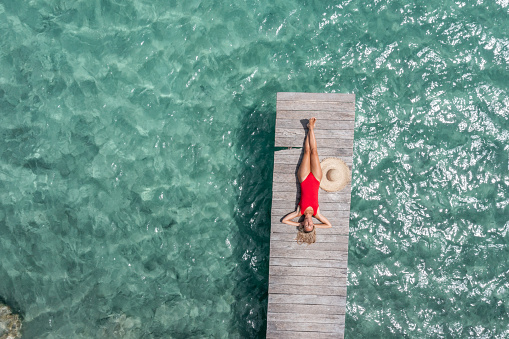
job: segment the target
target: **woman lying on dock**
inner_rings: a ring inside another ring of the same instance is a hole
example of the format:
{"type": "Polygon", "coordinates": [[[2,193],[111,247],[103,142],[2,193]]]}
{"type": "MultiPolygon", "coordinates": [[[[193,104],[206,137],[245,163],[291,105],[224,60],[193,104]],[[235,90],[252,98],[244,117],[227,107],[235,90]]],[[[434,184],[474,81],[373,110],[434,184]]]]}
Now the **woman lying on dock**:
{"type": "Polygon", "coordinates": [[[318,202],[318,191],[322,177],[322,171],[317,150],[317,145],[314,133],[316,118],[310,118],[308,125],[308,131],[305,142],[303,158],[298,170],[297,175],[301,188],[301,195],[299,204],[296,210],[283,218],[282,222],[289,225],[298,227],[297,241],[300,245],[304,242],[310,244],[315,243],[316,239],[316,233],[315,228],[328,228],[332,227],[331,223],[321,214],[318,202]],[[299,223],[291,220],[297,217],[300,217],[304,215],[303,221],[299,223]],[[323,223],[318,224],[314,224],[312,217],[313,216],[323,223]]]}

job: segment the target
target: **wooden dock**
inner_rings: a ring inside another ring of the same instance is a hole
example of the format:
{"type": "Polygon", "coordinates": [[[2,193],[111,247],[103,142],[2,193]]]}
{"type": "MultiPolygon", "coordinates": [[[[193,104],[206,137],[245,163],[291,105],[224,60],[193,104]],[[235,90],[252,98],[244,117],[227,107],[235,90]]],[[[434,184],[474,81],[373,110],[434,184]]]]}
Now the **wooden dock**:
{"type": "Polygon", "coordinates": [[[353,148],[355,111],[355,94],[278,93],[275,143],[275,147],[285,147],[290,148],[274,152],[273,189],[271,219],[269,285],[269,296],[267,320],[267,338],[344,338],[348,249],[348,243],[351,185],[338,192],[330,193],[319,189],[319,208],[334,226],[329,229],[317,229],[317,242],[311,245],[298,245],[295,240],[297,232],[295,227],[280,223],[282,218],[297,207],[300,196],[300,187],[296,174],[302,156],[306,130],[307,119],[313,116],[317,118],[315,132],[320,160],[330,157],[338,157],[344,160],[351,169],[353,148]]]}

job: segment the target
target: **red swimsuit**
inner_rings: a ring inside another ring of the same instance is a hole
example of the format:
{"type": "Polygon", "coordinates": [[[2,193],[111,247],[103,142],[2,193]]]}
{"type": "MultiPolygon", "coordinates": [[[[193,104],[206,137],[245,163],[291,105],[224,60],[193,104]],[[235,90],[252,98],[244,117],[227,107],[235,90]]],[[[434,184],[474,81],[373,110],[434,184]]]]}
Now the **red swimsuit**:
{"type": "Polygon", "coordinates": [[[302,215],[306,209],[310,206],[313,208],[313,216],[315,216],[317,212],[319,206],[318,201],[318,191],[320,183],[311,172],[310,172],[304,181],[300,183],[301,189],[301,196],[299,205],[300,205],[302,215]]]}

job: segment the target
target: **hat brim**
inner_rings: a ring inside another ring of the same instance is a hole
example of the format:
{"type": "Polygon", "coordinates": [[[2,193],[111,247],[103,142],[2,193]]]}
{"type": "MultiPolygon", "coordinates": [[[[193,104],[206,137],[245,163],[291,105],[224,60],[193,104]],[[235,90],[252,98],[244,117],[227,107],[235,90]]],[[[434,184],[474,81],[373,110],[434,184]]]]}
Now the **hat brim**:
{"type": "Polygon", "coordinates": [[[321,180],[320,187],[324,190],[328,192],[333,192],[341,190],[348,185],[351,181],[351,171],[343,160],[338,158],[328,158],[321,161],[321,166],[323,175],[321,180]],[[339,172],[335,173],[336,180],[332,181],[328,179],[327,172],[333,169],[339,172]]]}

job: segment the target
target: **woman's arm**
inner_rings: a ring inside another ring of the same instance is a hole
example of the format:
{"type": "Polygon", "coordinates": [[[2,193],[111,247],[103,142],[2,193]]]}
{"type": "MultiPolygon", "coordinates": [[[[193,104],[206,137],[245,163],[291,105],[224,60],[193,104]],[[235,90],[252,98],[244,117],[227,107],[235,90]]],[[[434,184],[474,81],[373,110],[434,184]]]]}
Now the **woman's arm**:
{"type": "Polygon", "coordinates": [[[293,226],[297,226],[297,228],[300,224],[300,223],[292,221],[293,218],[300,216],[300,206],[297,206],[297,210],[293,212],[286,215],[282,221],[284,223],[293,226]]]}
{"type": "Polygon", "coordinates": [[[320,228],[331,228],[332,226],[328,219],[325,216],[324,217],[318,209],[316,216],[315,214],[315,217],[323,223],[321,224],[315,224],[315,227],[320,228]]]}

